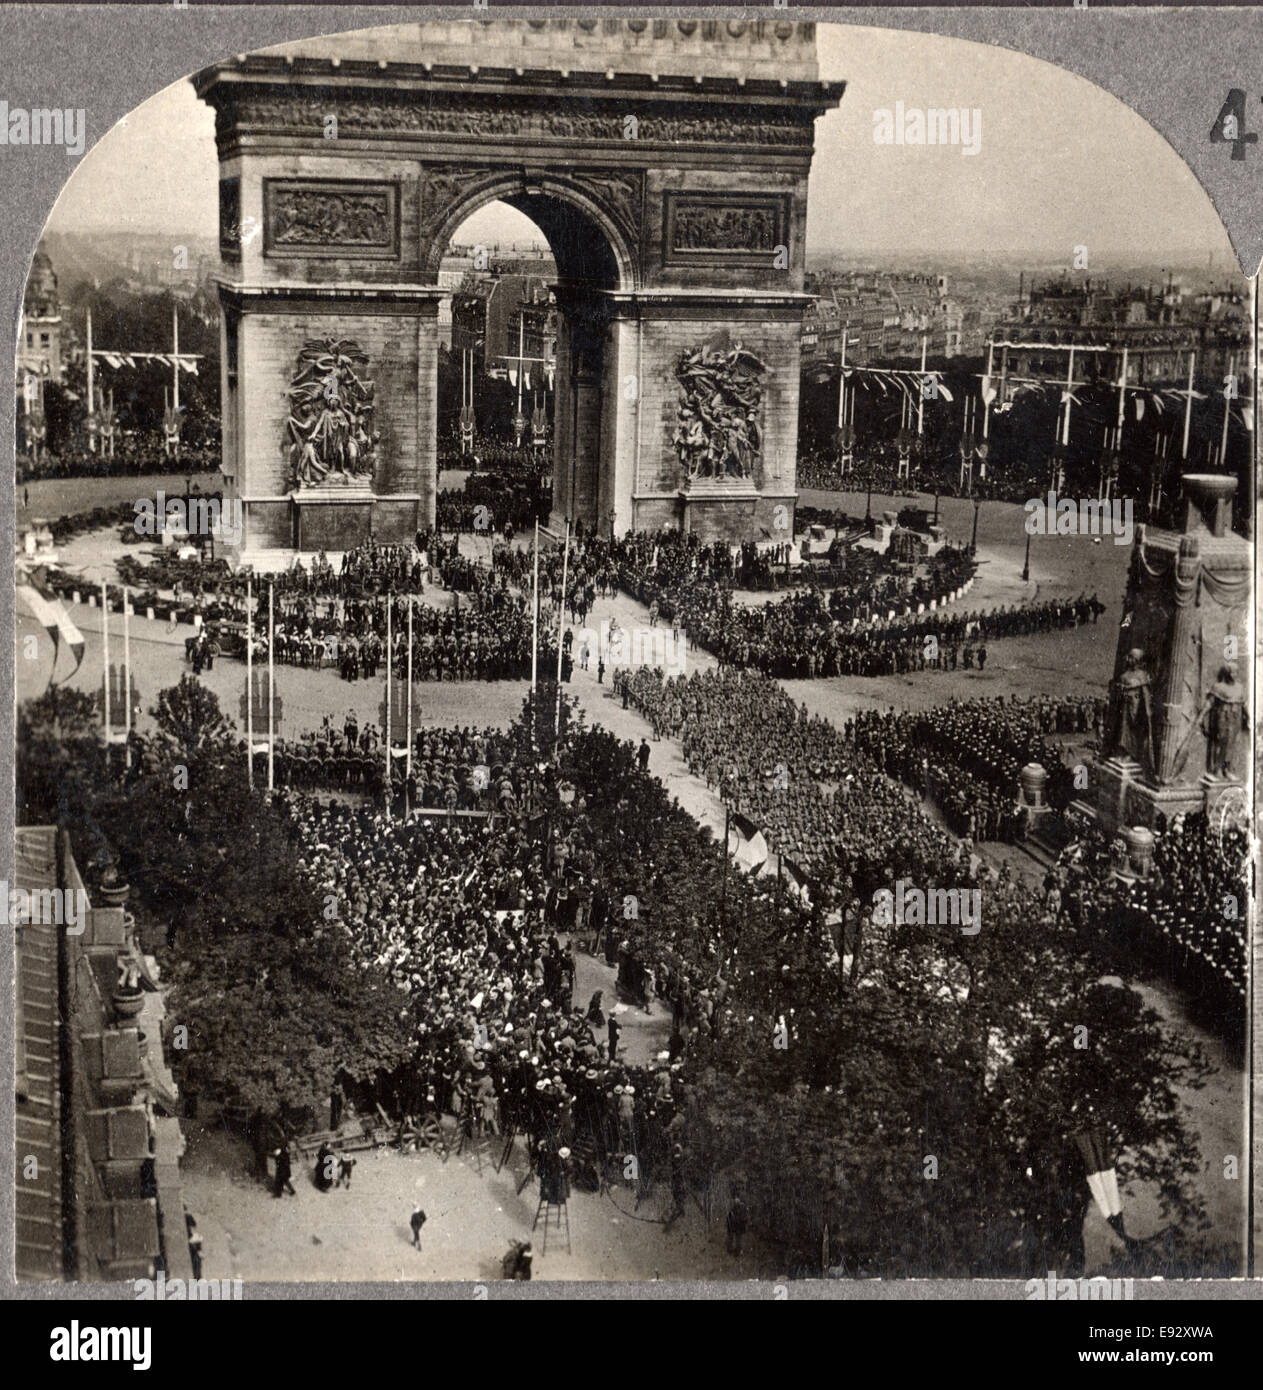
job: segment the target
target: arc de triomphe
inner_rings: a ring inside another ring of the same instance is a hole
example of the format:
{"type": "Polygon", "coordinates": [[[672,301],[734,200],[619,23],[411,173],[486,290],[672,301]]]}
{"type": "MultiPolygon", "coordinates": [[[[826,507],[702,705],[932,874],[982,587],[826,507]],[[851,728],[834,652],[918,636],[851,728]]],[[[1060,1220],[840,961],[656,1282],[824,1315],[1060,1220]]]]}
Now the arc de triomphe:
{"type": "Polygon", "coordinates": [[[385,542],[404,540],[435,519],[437,318],[439,265],[454,232],[478,208],[498,199],[529,215],[548,238],[559,272],[553,516],[607,532],[672,526],[735,539],[783,536],[794,502],[807,187],[816,118],[839,102],[844,84],[818,81],[814,24],[788,21],[648,20],[478,20],[402,25],[304,41],[214,65],[193,78],[197,93],[215,108],[219,157],[224,471],[245,515],[242,550],[346,548],[372,535],[385,542]]]}

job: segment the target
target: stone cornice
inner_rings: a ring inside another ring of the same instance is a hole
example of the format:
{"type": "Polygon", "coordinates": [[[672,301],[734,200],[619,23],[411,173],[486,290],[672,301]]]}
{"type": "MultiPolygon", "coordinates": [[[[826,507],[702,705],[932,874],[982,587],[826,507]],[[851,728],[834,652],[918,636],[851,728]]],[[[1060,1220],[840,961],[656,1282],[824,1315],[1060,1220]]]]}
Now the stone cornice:
{"type": "Polygon", "coordinates": [[[465,68],[327,60],[250,57],[205,70],[192,80],[199,95],[214,107],[221,158],[230,156],[246,140],[323,139],[328,118],[337,115],[339,139],[380,142],[466,142],[473,136],[509,150],[539,144],[593,150],[700,152],[722,160],[736,150],[811,156],[816,118],[837,104],[845,84],[731,77],[661,78],[631,73],[563,73],[559,70],[465,68]]]}
{"type": "Polygon", "coordinates": [[[690,310],[714,309],[718,311],[745,310],[785,310],[795,313],[801,312],[816,299],[815,295],[802,292],[712,288],[698,289],[664,287],[627,291],[617,290],[596,292],[612,306],[616,315],[633,316],[640,310],[659,311],[665,308],[680,307],[690,310]]]}
{"type": "Polygon", "coordinates": [[[345,306],[350,302],[359,312],[372,312],[374,305],[385,311],[437,309],[438,302],[453,292],[441,287],[410,284],[349,283],[327,284],[312,284],[296,282],[281,282],[263,285],[220,279],[215,283],[222,303],[230,307],[242,308],[248,305],[254,309],[269,302],[286,303],[297,301],[345,306]]]}
{"type": "Polygon", "coordinates": [[[577,71],[556,67],[485,67],[471,64],[399,63],[247,54],[202,70],[191,79],[199,96],[207,100],[216,88],[251,86],[340,88],[379,93],[406,92],[473,92],[494,96],[524,94],[551,97],[580,93],[589,100],[596,94],[618,98],[630,93],[670,100],[725,97],[741,102],[815,108],[818,115],[838,104],[844,93],[846,82],[712,76],[657,75],[614,71],[577,71]]]}

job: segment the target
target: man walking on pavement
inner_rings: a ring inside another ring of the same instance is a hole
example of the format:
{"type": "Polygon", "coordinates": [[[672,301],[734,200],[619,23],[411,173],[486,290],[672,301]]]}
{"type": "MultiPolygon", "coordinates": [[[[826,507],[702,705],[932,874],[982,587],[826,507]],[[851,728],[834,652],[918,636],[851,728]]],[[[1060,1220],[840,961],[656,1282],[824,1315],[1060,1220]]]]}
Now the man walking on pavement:
{"type": "Polygon", "coordinates": [[[609,1059],[612,1063],[616,1059],[619,1043],[619,1035],[621,1031],[621,1023],[611,1014],[608,1019],[608,1047],[609,1059]]]}
{"type": "Polygon", "coordinates": [[[419,1203],[411,1215],[410,1222],[413,1237],[412,1243],[415,1248],[420,1249],[420,1236],[422,1228],[427,1218],[419,1203]]]}
{"type": "Polygon", "coordinates": [[[284,1141],[280,1148],[275,1151],[276,1170],[273,1196],[280,1199],[285,1191],[296,1196],[296,1192],[291,1182],[292,1164],[288,1143],[284,1141]]]}

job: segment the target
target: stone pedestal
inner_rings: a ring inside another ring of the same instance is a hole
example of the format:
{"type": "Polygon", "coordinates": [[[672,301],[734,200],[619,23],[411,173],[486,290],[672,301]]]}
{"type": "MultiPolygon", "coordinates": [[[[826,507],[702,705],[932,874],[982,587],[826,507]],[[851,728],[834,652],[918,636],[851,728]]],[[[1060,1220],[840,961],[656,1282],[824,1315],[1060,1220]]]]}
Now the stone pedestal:
{"type": "Polygon", "coordinates": [[[1131,869],[1135,876],[1142,879],[1148,878],[1152,866],[1155,838],[1152,832],[1144,827],[1136,826],[1122,830],[1122,837],[1128,847],[1128,858],[1131,869]]]}
{"type": "Polygon", "coordinates": [[[1155,828],[1178,815],[1210,810],[1214,794],[1203,779],[1190,783],[1162,787],[1143,773],[1139,764],[1127,758],[1112,757],[1094,767],[1095,796],[1089,800],[1075,800],[1071,809],[1092,817],[1106,833],[1121,833],[1128,828],[1138,826],[1155,828]]]}
{"type": "Polygon", "coordinates": [[[1129,621],[1121,628],[1106,731],[1106,746],[1111,754],[1093,768],[1094,796],[1074,808],[1091,814],[1108,834],[1136,827],[1152,829],[1182,813],[1214,810],[1234,788],[1244,783],[1249,755],[1249,735],[1233,726],[1248,703],[1251,665],[1246,656],[1253,555],[1249,542],[1229,529],[1235,480],[1226,476],[1189,474],[1182,479],[1187,504],[1185,528],[1181,533],[1138,527],[1125,601],[1129,621]],[[1210,746],[1214,717],[1235,736],[1215,752],[1210,746]],[[1220,762],[1211,770],[1212,753],[1220,762]]]}
{"type": "Polygon", "coordinates": [[[1046,799],[1047,772],[1039,763],[1029,763],[1019,771],[1019,805],[1026,810],[1032,821],[1037,817],[1049,813],[1051,809],[1046,799]]]}
{"type": "Polygon", "coordinates": [[[370,483],[356,485],[306,488],[291,493],[295,548],[304,552],[345,550],[366,542],[373,533],[373,513],[377,498],[370,483]]]}
{"type": "Polygon", "coordinates": [[[681,529],[687,533],[697,533],[705,543],[755,535],[761,494],[745,479],[728,480],[695,480],[680,489],[681,529]]]}

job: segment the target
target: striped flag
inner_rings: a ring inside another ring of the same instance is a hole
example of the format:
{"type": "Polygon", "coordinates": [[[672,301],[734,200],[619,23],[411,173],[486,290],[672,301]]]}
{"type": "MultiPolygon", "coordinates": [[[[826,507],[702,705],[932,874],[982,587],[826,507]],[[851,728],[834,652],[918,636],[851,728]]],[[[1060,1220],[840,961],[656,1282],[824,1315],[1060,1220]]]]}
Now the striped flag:
{"type": "Polygon", "coordinates": [[[43,581],[33,574],[26,573],[16,587],[17,598],[26,610],[48,633],[54,647],[54,671],[60,642],[63,638],[76,661],[71,676],[78,670],[83,658],[85,647],[84,637],[70,619],[62,603],[43,581]]]}

